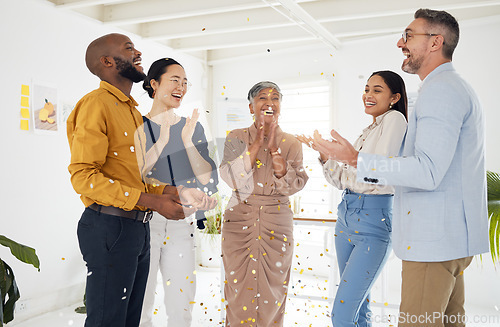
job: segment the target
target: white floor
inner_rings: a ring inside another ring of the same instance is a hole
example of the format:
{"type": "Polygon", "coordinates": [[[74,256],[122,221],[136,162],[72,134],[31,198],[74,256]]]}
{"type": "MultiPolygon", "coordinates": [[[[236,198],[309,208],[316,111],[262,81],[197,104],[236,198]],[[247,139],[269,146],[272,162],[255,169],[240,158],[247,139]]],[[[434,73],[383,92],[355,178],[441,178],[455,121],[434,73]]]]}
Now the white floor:
{"type": "MultiPolygon", "coordinates": [[[[332,298],[323,299],[328,293],[328,280],[323,277],[318,277],[297,273],[292,275],[290,296],[288,300],[284,327],[291,327],[295,326],[324,327],[331,326],[330,315],[332,298]],[[308,300],[308,296],[316,298],[308,300]]],[[[200,267],[197,271],[198,285],[195,308],[193,314],[193,322],[192,327],[209,327],[222,326],[223,313],[221,316],[222,305],[220,292],[221,280],[221,274],[219,268],[204,268],[200,267]]],[[[82,304],[76,303],[62,309],[22,322],[13,321],[6,326],[27,327],[52,327],[83,326],[85,315],[75,313],[74,309],[82,304]]],[[[492,308],[487,310],[479,308],[471,308],[467,307],[468,319],[476,319],[476,321],[470,321],[467,327],[500,327],[500,312],[492,308]]],[[[396,308],[386,303],[374,303],[372,307],[375,319],[372,327],[381,327],[396,326],[395,320],[396,308]]],[[[154,318],[155,327],[167,327],[167,322],[161,302],[162,292],[158,288],[158,314],[154,318]]]]}

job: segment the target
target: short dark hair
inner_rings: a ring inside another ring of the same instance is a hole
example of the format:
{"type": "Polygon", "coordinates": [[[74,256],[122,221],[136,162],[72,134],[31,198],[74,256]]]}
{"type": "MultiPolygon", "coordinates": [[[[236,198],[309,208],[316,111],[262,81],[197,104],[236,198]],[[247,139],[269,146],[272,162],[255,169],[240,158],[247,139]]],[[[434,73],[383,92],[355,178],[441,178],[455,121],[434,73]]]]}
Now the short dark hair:
{"type": "Polygon", "coordinates": [[[407,112],[408,102],[406,90],[404,81],[400,75],[392,71],[385,70],[383,71],[377,71],[371,74],[370,78],[375,75],[380,76],[384,81],[387,85],[392,93],[393,94],[399,93],[401,96],[400,100],[392,107],[392,109],[401,112],[407,120],[407,112]]]}
{"type": "Polygon", "coordinates": [[[432,27],[436,26],[442,28],[444,31],[443,55],[447,58],[451,60],[454,51],[458,43],[459,39],[459,25],[456,19],[452,15],[445,11],[441,11],[426,9],[421,8],[415,12],[414,17],[415,19],[420,18],[424,19],[428,24],[432,27]]]}
{"type": "Polygon", "coordinates": [[[154,98],[154,91],[151,85],[151,80],[153,79],[159,82],[162,75],[167,71],[167,67],[171,65],[178,65],[184,67],[180,63],[175,60],[171,58],[163,58],[155,61],[151,66],[148,71],[147,75],[144,80],[143,89],[146,90],[150,98],[154,98]]]}

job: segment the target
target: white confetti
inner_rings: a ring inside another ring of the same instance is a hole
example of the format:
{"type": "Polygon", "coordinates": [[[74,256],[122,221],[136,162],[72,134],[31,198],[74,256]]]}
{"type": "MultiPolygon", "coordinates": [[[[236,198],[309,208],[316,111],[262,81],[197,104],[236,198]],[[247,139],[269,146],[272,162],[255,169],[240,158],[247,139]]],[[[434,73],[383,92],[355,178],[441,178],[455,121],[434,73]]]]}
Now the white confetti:
{"type": "Polygon", "coordinates": [[[134,146],[131,146],[130,149],[131,152],[134,152],[135,150],[134,146]]]}
{"type": "Polygon", "coordinates": [[[282,265],[282,263],[278,261],[277,263],[276,261],[276,267],[281,267],[282,265]]]}
{"type": "Polygon", "coordinates": [[[123,133],[125,134],[123,135],[128,136],[128,133],[126,132],[123,133]]]}
{"type": "Polygon", "coordinates": [[[115,154],[113,155],[118,156],[118,153],[116,152],[113,153],[115,154]]]}
{"type": "Polygon", "coordinates": [[[125,300],[127,297],[125,296],[121,298],[123,299],[121,300],[125,300]]]}
{"type": "Polygon", "coordinates": [[[110,179],[109,178],[109,182],[113,184],[114,182],[114,180],[110,179]]]}
{"type": "Polygon", "coordinates": [[[214,180],[212,178],[208,181],[211,183],[214,183],[214,180]]]}
{"type": "Polygon", "coordinates": [[[93,184],[91,182],[90,187],[92,190],[93,188],[93,184]]]}
{"type": "Polygon", "coordinates": [[[124,193],[125,196],[129,196],[129,193],[127,192],[124,193]]]}

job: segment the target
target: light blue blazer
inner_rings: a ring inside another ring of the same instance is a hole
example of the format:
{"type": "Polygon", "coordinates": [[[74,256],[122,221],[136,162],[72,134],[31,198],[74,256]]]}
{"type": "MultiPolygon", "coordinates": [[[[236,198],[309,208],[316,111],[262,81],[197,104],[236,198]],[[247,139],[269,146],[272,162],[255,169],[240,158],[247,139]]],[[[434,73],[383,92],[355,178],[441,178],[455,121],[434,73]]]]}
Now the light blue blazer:
{"type": "Polygon", "coordinates": [[[444,261],[476,255],[489,251],[487,208],[487,198],[484,147],[484,122],[482,110],[474,91],[456,72],[451,63],[445,63],[438,67],[425,78],[421,86],[414,110],[409,114],[407,131],[399,157],[389,158],[361,152],[358,157],[357,177],[358,181],[386,184],[396,186],[393,214],[393,247],[396,254],[402,260],[423,262],[444,261]]]}

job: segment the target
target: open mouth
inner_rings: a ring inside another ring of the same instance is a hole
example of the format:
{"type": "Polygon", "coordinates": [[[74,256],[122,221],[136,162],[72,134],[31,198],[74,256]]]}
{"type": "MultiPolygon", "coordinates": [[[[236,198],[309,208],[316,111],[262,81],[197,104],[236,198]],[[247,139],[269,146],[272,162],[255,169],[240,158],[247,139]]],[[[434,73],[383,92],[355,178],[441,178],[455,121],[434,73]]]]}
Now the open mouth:
{"type": "Polygon", "coordinates": [[[137,58],[133,61],[134,65],[140,66],[142,62],[142,59],[139,57],[137,58]]]}
{"type": "Polygon", "coordinates": [[[172,96],[180,100],[181,99],[182,99],[183,94],[181,93],[182,94],[177,93],[173,93],[172,96]]]}
{"type": "Polygon", "coordinates": [[[264,115],[273,115],[274,113],[274,112],[273,108],[269,106],[269,107],[263,109],[262,111],[264,111],[264,115]]]}
{"type": "Polygon", "coordinates": [[[371,107],[376,105],[376,104],[375,102],[367,101],[365,103],[366,108],[367,107],[371,107]]]}

